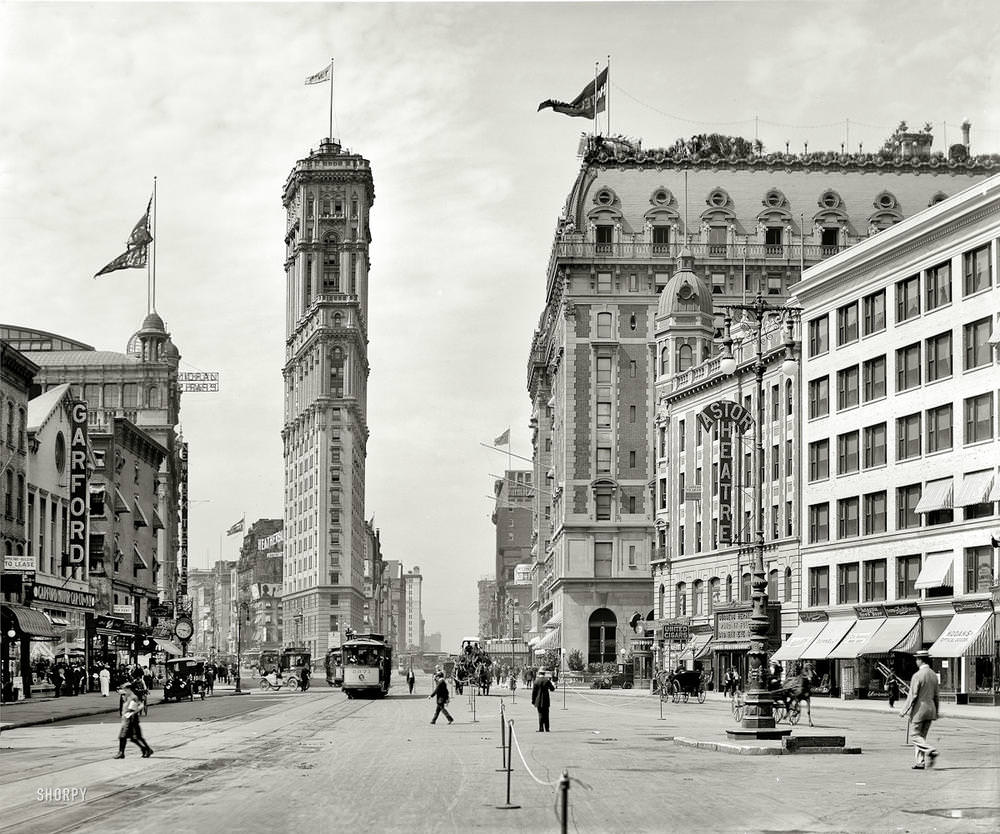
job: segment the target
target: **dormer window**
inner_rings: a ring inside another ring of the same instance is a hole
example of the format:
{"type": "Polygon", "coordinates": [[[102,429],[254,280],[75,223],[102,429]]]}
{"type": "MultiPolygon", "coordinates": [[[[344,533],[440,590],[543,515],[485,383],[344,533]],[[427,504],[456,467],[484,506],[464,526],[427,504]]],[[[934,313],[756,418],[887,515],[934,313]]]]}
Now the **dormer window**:
{"type": "Polygon", "coordinates": [[[729,203],[729,195],[722,189],[714,189],[709,194],[706,202],[711,206],[719,208],[724,207],[729,203]]]}
{"type": "Polygon", "coordinates": [[[610,206],[614,203],[615,199],[613,192],[606,188],[600,190],[595,197],[595,201],[598,205],[605,206],[610,206]]]}
{"type": "Polygon", "coordinates": [[[670,240],[670,227],[665,225],[657,225],[652,227],[652,236],[653,252],[656,254],[662,254],[668,251],[670,240]]]}
{"type": "Polygon", "coordinates": [[[609,224],[600,224],[595,226],[595,235],[596,251],[599,253],[609,253],[612,251],[613,227],[609,224]]]}

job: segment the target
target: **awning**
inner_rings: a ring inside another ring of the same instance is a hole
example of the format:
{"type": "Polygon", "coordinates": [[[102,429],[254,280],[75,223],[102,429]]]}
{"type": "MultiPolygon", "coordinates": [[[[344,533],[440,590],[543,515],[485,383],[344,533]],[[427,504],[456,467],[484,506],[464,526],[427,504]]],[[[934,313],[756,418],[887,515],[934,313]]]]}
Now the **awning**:
{"type": "Polygon", "coordinates": [[[556,628],[560,626],[562,622],[562,611],[560,611],[547,620],[544,625],[545,628],[556,628]]]}
{"type": "Polygon", "coordinates": [[[953,587],[953,567],[954,557],[951,551],[927,554],[915,584],[915,588],[920,589],[948,587],[953,587]]]}
{"type": "Polygon", "coordinates": [[[694,659],[700,655],[712,638],[713,634],[710,632],[702,634],[693,634],[683,650],[678,657],[679,661],[690,659],[694,659]]]}
{"type": "Polygon", "coordinates": [[[965,656],[970,646],[977,641],[980,635],[991,623],[993,612],[977,610],[956,613],[941,635],[929,650],[930,654],[935,657],[956,658],[965,656]]]}
{"type": "Polygon", "coordinates": [[[52,625],[58,628],[64,629],[69,627],[69,622],[65,617],[57,615],[47,615],[52,625]]]}
{"type": "Polygon", "coordinates": [[[114,509],[113,507],[115,513],[130,513],[131,510],[127,502],[119,489],[115,487],[114,509]]]}
{"type": "Polygon", "coordinates": [[[139,550],[137,545],[133,543],[133,548],[134,558],[137,564],[140,564],[143,569],[149,569],[149,566],[139,550]]]}
{"type": "Polygon", "coordinates": [[[3,610],[9,610],[17,623],[18,629],[21,633],[34,639],[56,640],[62,638],[62,633],[54,628],[46,615],[42,612],[22,605],[11,603],[3,603],[3,610]]]}
{"type": "Polygon", "coordinates": [[[154,638],[156,644],[159,649],[172,656],[181,656],[183,651],[178,647],[171,641],[159,638],[154,638]]]}
{"type": "Polygon", "coordinates": [[[155,508],[151,509],[152,519],[152,525],[153,529],[165,529],[165,526],[159,516],[155,508]]]}
{"type": "Polygon", "coordinates": [[[895,651],[912,653],[920,648],[920,617],[915,615],[889,617],[882,626],[858,652],[863,655],[880,655],[895,651]]]}
{"type": "Polygon", "coordinates": [[[965,474],[954,503],[955,507],[962,507],[979,504],[987,503],[994,483],[994,470],[985,470],[978,472],[965,474]]]}
{"type": "Polygon", "coordinates": [[[822,660],[827,658],[830,652],[834,650],[853,625],[856,620],[851,618],[841,618],[828,621],[823,630],[803,653],[800,659],[811,660],[822,660]]]}
{"type": "Polygon", "coordinates": [[[865,646],[884,625],[887,618],[857,619],[851,629],[838,646],[828,654],[828,659],[853,659],[861,655],[865,646]]]}
{"type": "Polygon", "coordinates": [[[535,647],[536,651],[541,650],[543,651],[560,647],[560,629],[557,628],[550,631],[541,638],[535,647]]]}
{"type": "Polygon", "coordinates": [[[784,661],[797,660],[823,630],[827,624],[826,620],[810,621],[801,622],[777,651],[772,655],[771,660],[776,661],[784,661]]]}
{"type": "Polygon", "coordinates": [[[991,490],[988,499],[989,502],[995,502],[1000,501],[1000,477],[994,478],[991,490]]]}
{"type": "Polygon", "coordinates": [[[920,514],[942,510],[953,509],[953,479],[948,478],[927,483],[923,490],[922,495],[913,512],[920,514]]]}
{"type": "Polygon", "coordinates": [[[540,635],[532,638],[528,642],[528,648],[534,648],[541,639],[540,635]]]}
{"type": "Polygon", "coordinates": [[[710,636],[709,640],[705,642],[700,651],[697,651],[694,655],[694,660],[698,660],[707,656],[711,653],[713,646],[712,637],[710,636]]]}
{"type": "Polygon", "coordinates": [[[149,526],[149,522],[142,508],[137,496],[134,505],[135,512],[133,515],[133,523],[135,527],[149,526]]]}

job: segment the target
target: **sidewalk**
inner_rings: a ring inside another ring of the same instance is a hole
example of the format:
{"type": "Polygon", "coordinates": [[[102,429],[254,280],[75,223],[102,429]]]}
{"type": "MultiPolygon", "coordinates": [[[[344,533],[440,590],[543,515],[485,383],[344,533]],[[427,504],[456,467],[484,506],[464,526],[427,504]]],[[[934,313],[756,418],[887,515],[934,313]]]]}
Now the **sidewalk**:
{"type": "MultiPolygon", "coordinates": [[[[810,700],[813,712],[828,709],[888,713],[901,711],[906,698],[901,698],[891,711],[886,700],[844,700],[837,698],[815,696],[810,700]]],[[[994,706],[962,705],[951,703],[942,703],[940,711],[942,717],[952,716],[957,718],[978,719],[992,721],[1000,721],[1000,707],[994,706]]],[[[596,690],[580,687],[566,687],[568,694],[585,694],[590,696],[611,697],[656,698],[657,696],[647,691],[613,689],[607,690],[596,690]]],[[[727,701],[728,697],[717,691],[711,691],[706,694],[709,701],[727,701]]]]}
{"type": "MultiPolygon", "coordinates": [[[[119,702],[118,692],[113,692],[105,698],[98,693],[90,693],[76,696],[48,697],[35,697],[14,702],[0,704],[0,731],[47,724],[76,718],[93,716],[118,712],[119,702]]],[[[214,695],[234,695],[235,685],[215,685],[214,695]]],[[[154,705],[162,702],[162,688],[151,691],[150,704],[154,705]]],[[[244,678],[244,691],[248,690],[250,682],[244,678]]]]}

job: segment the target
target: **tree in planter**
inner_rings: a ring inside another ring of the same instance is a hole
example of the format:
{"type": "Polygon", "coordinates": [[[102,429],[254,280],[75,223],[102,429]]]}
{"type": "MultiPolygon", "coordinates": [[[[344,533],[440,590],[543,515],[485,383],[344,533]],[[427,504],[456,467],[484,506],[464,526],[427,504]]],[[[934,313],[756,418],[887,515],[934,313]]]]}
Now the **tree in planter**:
{"type": "Polygon", "coordinates": [[[558,649],[548,649],[540,658],[540,666],[548,668],[550,673],[560,669],[560,661],[561,651],[558,649]]]}
{"type": "Polygon", "coordinates": [[[574,649],[569,653],[567,661],[568,667],[571,671],[578,672],[584,671],[585,666],[582,653],[579,649],[574,649]]]}

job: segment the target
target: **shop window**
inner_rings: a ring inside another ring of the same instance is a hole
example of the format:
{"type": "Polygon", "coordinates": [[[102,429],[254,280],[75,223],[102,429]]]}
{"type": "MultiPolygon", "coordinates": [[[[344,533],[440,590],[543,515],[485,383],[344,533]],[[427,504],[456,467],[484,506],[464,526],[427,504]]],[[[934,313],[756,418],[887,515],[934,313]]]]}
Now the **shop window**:
{"type": "Polygon", "coordinates": [[[965,578],[965,593],[989,593],[994,582],[993,559],[993,552],[990,546],[965,548],[964,556],[965,578]]]}

